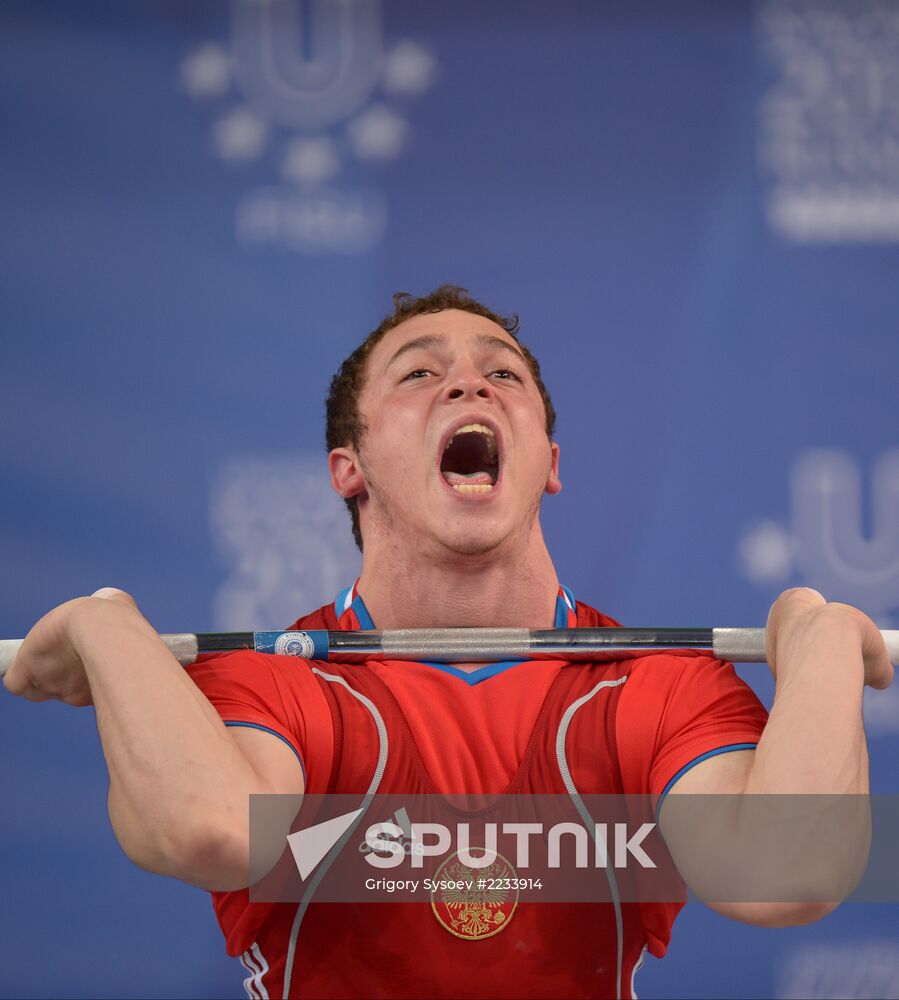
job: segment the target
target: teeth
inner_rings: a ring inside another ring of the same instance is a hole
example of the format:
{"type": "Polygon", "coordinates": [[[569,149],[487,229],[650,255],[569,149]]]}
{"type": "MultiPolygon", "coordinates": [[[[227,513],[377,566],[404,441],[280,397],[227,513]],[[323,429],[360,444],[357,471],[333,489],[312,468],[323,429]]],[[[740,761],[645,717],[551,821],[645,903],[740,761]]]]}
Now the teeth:
{"type": "Polygon", "coordinates": [[[457,491],[469,494],[481,494],[490,492],[494,487],[490,484],[453,484],[453,489],[457,491]]]}
{"type": "Polygon", "coordinates": [[[494,444],[494,434],[492,430],[484,425],[477,423],[472,423],[458,428],[447,442],[445,450],[449,448],[456,435],[464,433],[478,432],[487,435],[491,440],[491,444],[494,444]]]}

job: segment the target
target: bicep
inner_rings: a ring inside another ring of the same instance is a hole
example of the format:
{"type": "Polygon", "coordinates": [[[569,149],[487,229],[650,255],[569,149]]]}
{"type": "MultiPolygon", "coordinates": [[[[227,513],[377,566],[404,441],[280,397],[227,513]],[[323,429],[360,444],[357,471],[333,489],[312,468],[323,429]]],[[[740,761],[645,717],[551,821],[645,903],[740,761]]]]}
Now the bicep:
{"type": "Polygon", "coordinates": [[[658,818],[659,826],[673,861],[688,887],[714,910],[728,916],[733,916],[732,908],[711,898],[707,888],[710,854],[718,854],[722,846],[733,842],[726,832],[730,823],[735,821],[739,797],[745,787],[756,751],[747,749],[718,754],[700,762],[681,776],[669,790],[659,809],[658,818]],[[685,799],[681,796],[723,796],[718,801],[685,799]],[[707,829],[712,824],[719,830],[707,829]]]}
{"type": "Polygon", "coordinates": [[[741,794],[745,787],[755,756],[755,749],[742,749],[716,754],[698,763],[685,772],[670,788],[660,811],[660,819],[668,796],[678,794],[741,794]]]}
{"type": "Polygon", "coordinates": [[[740,750],[715,755],[699,762],[680,777],[669,790],[658,810],[658,823],[673,860],[687,883],[696,891],[689,877],[696,863],[702,864],[701,852],[696,847],[708,837],[720,842],[722,832],[706,829],[711,824],[726,823],[734,817],[755,756],[755,750],[740,750]],[[680,798],[685,795],[704,797],[692,800],[680,798]],[[713,800],[704,796],[722,797],[713,800]]]}
{"type": "Polygon", "coordinates": [[[723,863],[725,868],[738,863],[737,857],[728,858],[729,852],[739,856],[734,835],[738,805],[755,758],[755,750],[748,749],[719,754],[701,762],[681,776],[669,791],[659,810],[658,821],[673,861],[687,885],[714,911],[730,918],[763,926],[779,926],[780,905],[760,902],[726,901],[714,898],[715,892],[708,893],[709,884],[716,881],[710,874],[716,865],[723,863]],[[678,798],[684,796],[721,796],[715,800],[678,798]]]}
{"type": "Polygon", "coordinates": [[[305,787],[303,767],[295,750],[281,738],[263,729],[246,726],[229,726],[227,732],[253,772],[257,794],[273,794],[302,795],[305,787]]]}

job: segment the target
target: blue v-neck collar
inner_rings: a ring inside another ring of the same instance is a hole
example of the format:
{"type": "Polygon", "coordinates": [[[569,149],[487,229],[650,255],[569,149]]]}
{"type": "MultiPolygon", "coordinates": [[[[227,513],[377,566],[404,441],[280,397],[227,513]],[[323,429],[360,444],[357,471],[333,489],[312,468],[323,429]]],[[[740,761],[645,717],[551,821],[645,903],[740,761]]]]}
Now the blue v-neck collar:
{"type": "MultiPolygon", "coordinates": [[[[449,674],[472,686],[502,673],[528,660],[516,660],[491,663],[473,672],[465,672],[449,664],[421,661],[427,666],[449,674]]],[[[351,586],[341,590],[334,602],[336,615],[339,621],[348,609],[352,609],[362,629],[373,631],[376,627],[361,596],[357,590],[358,581],[351,586]]],[[[556,601],[554,628],[564,628],[569,626],[571,618],[576,612],[576,605],[573,593],[567,586],[561,585],[556,601]]]]}

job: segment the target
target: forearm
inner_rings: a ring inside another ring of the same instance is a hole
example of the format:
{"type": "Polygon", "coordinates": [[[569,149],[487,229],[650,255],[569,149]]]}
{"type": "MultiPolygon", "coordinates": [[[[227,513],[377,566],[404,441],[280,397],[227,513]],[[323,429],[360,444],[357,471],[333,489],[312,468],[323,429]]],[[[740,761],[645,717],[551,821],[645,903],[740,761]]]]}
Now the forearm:
{"type": "Polygon", "coordinates": [[[83,662],[90,684],[102,746],[110,776],[110,815],[115,832],[126,853],[137,863],[151,870],[208,886],[232,880],[245,852],[241,840],[246,837],[248,798],[257,779],[215,711],[140,614],[95,600],[86,605],[74,622],[72,641],[83,662]]]}
{"type": "Polygon", "coordinates": [[[790,662],[783,660],[770,717],[755,751],[712,758],[688,773],[666,800],[662,826],[678,867],[693,892],[720,914],[756,925],[772,927],[809,923],[827,914],[851,892],[864,870],[870,839],[867,755],[861,721],[863,666],[857,645],[825,627],[819,640],[805,645],[790,662]]]}
{"type": "Polygon", "coordinates": [[[773,605],[767,626],[768,658],[777,682],[770,718],[755,750],[715,756],[698,764],[678,781],[667,798],[659,818],[677,866],[693,892],[722,914],[764,926],[805,923],[823,916],[852,891],[865,869],[870,843],[868,760],[862,721],[862,698],[865,684],[886,688],[893,674],[881,635],[868,617],[848,605],[829,605],[814,591],[799,589],[785,592],[773,605]]]}
{"type": "Polygon", "coordinates": [[[866,797],[869,789],[868,758],[862,716],[865,671],[861,632],[851,612],[838,606],[821,610],[812,627],[779,630],[775,641],[776,691],[769,719],[756,750],[736,816],[735,843],[742,843],[747,882],[755,888],[770,882],[770,902],[735,906],[732,916],[769,926],[808,922],[829,913],[852,890],[864,871],[870,845],[870,813],[866,797]]]}

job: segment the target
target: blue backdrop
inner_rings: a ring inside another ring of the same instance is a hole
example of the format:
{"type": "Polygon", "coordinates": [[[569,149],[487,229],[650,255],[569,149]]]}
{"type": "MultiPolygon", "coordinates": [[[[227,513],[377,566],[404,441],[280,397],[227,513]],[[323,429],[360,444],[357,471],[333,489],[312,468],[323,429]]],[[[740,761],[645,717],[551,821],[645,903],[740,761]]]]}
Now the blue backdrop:
{"type": "MultiPolygon", "coordinates": [[[[899,627],[899,444],[894,405],[899,348],[899,12],[893,0],[728,2],[547,2],[422,4],[412,0],[19,2],[0,7],[0,279],[2,323],[0,358],[0,634],[21,636],[51,605],[109,584],[130,590],[160,632],[280,625],[333,596],[357,568],[343,507],[329,494],[324,473],[323,397],[333,369],[389,309],[391,292],[459,282],[499,311],[517,311],[558,406],[564,492],[544,505],[545,528],[561,577],[580,596],[630,624],[759,624],[781,588],[804,583],[863,606],[884,626],[899,627]]],[[[242,996],[240,967],[226,957],[204,893],[137,871],[119,851],[105,815],[105,773],[91,712],[0,698],[3,803],[0,992],[3,996],[242,996]]],[[[730,923],[695,904],[679,919],[669,957],[638,974],[641,996],[899,996],[898,906],[848,905],[815,927],[767,932],[730,923]]],[[[866,699],[874,788],[897,792],[899,689],[866,699]]],[[[766,699],[771,693],[763,667],[742,671],[766,699]]]]}

